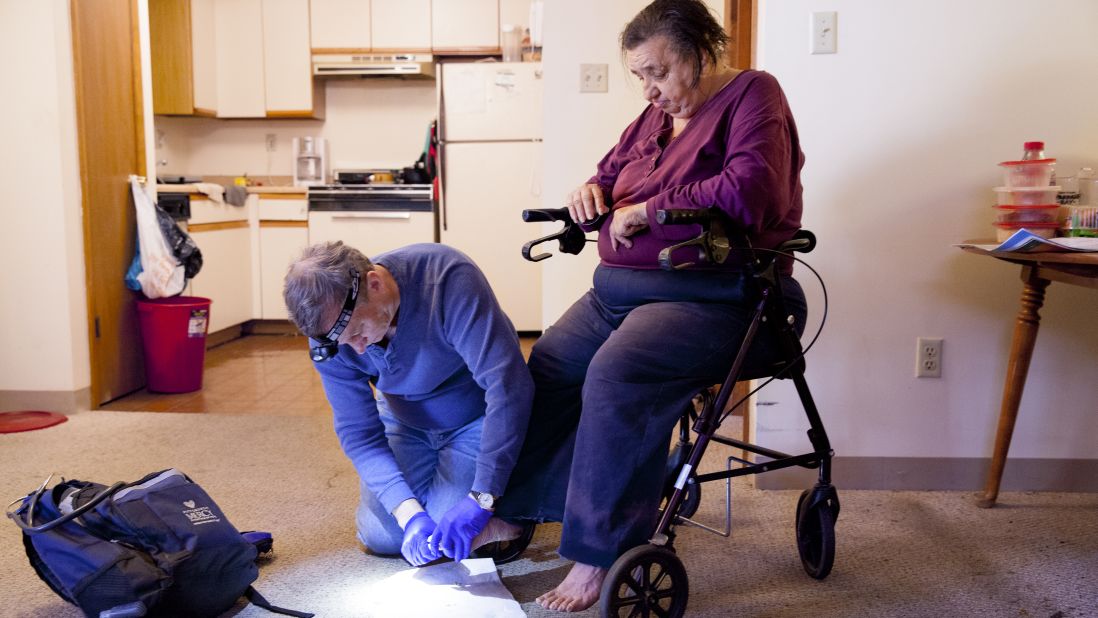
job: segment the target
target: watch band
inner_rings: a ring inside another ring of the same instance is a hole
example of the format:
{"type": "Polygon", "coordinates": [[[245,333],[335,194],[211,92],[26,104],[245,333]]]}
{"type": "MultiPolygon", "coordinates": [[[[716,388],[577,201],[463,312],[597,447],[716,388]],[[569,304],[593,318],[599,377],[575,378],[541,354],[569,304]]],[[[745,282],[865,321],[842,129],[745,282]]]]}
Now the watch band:
{"type": "Polygon", "coordinates": [[[497,498],[491,494],[484,492],[470,491],[470,495],[478,504],[482,508],[489,511],[494,510],[495,503],[497,498]]]}

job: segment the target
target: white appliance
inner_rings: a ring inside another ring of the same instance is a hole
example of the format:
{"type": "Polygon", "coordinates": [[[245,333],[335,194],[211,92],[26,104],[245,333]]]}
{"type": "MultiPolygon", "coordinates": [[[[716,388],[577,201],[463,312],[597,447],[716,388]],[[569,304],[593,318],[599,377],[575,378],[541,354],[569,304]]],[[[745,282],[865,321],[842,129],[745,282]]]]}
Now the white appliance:
{"type": "Polygon", "coordinates": [[[337,170],[334,184],[310,187],[307,192],[308,204],[308,239],[310,243],[340,240],[370,256],[413,243],[428,243],[434,241],[434,220],[431,185],[396,182],[402,171],[394,169],[337,170]],[[385,182],[377,182],[384,177],[385,182]]]}
{"type": "Polygon", "coordinates": [[[327,142],[325,138],[317,137],[295,137],[292,141],[292,151],[294,159],[294,165],[293,186],[298,187],[318,186],[327,183],[327,142]]]}
{"type": "Polygon", "coordinates": [[[504,310],[518,331],[541,331],[541,268],[521,257],[521,245],[542,233],[542,227],[522,222],[521,213],[524,209],[541,208],[543,79],[540,63],[492,63],[441,63],[436,71],[439,77],[440,202],[439,219],[440,241],[468,254],[484,272],[504,310]]]}
{"type": "Polygon", "coordinates": [[[373,76],[394,77],[434,78],[433,57],[429,54],[397,53],[395,54],[316,54],[312,55],[313,74],[317,76],[345,76],[368,77],[373,76]]]}

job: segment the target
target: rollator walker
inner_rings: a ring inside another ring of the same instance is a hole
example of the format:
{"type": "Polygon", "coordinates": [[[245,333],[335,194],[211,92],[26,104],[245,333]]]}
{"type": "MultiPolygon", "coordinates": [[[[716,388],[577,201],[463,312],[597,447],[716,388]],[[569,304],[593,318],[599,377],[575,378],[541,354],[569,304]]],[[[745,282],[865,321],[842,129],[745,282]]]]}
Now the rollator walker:
{"type": "MultiPolygon", "coordinates": [[[[682,414],[678,427],[679,439],[669,455],[660,520],[648,543],[629,550],[617,559],[606,576],[599,601],[602,616],[640,616],[681,617],[685,612],[689,591],[687,573],[674,548],[677,525],[688,525],[727,537],[731,534],[731,478],[797,466],[819,470],[817,484],[802,493],[796,505],[795,538],[802,565],[810,577],[823,580],[831,571],[835,552],[835,525],[840,509],[837,493],[830,480],[833,452],[804,376],[804,353],[781,294],[778,256],[809,252],[815,247],[815,235],[803,229],[776,250],[752,250],[745,237],[737,248],[729,242],[730,223],[718,208],[704,210],[680,209],[656,211],[659,224],[699,224],[703,232],[695,238],[664,249],[659,256],[659,265],[666,270],[676,270],[698,263],[721,264],[734,252],[744,259],[749,290],[755,303],[754,312],[730,371],[714,397],[710,388],[701,392],[682,414]],[[761,386],[726,409],[737,381],[765,378],[793,380],[809,422],[808,436],[813,450],[803,454],[791,455],[715,433],[723,420],[761,386]],[[690,519],[700,504],[702,483],[725,480],[725,529],[715,529],[690,519]],[[771,329],[780,347],[780,361],[768,367],[748,369],[747,353],[760,328],[771,329]],[[711,440],[763,458],[759,463],[730,455],[725,470],[701,474],[697,469],[711,440]],[[691,428],[697,439],[691,444],[691,428]],[[684,255],[691,261],[676,261],[684,255]]],[[[548,253],[532,254],[534,246],[557,239],[560,253],[578,254],[587,242],[584,232],[571,220],[567,209],[524,210],[523,219],[528,222],[562,221],[565,225],[559,232],[526,243],[522,249],[523,258],[537,262],[552,256],[548,253]]]]}

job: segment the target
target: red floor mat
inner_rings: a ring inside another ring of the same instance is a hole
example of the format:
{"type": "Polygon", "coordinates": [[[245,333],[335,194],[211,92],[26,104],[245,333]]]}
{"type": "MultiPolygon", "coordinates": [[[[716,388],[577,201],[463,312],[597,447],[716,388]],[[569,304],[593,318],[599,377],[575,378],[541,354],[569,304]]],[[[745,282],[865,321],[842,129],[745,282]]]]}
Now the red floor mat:
{"type": "Polygon", "coordinates": [[[41,411],[20,411],[16,412],[0,412],[0,433],[13,433],[41,429],[62,423],[68,420],[66,416],[58,413],[41,411]]]}

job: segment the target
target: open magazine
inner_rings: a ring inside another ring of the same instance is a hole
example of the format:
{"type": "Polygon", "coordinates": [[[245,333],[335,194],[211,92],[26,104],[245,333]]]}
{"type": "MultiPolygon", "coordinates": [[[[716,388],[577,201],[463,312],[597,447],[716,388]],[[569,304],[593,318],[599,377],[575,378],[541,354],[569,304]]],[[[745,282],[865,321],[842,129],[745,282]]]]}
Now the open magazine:
{"type": "Polygon", "coordinates": [[[993,252],[1023,252],[1027,253],[1050,252],[1098,252],[1098,238],[1092,237],[1069,237],[1043,238],[1023,228],[1011,235],[1008,239],[997,245],[990,244],[968,245],[993,252]]]}

